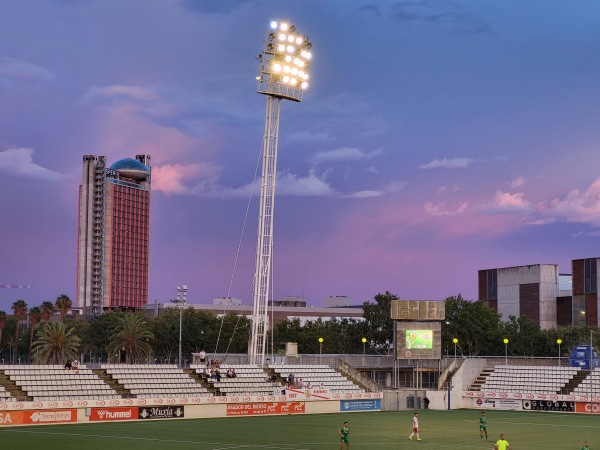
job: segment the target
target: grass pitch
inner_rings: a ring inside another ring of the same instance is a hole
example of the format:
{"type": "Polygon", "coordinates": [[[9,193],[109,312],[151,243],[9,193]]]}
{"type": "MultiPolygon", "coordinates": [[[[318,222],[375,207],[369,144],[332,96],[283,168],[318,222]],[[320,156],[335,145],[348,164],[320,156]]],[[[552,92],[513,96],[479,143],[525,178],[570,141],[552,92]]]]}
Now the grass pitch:
{"type": "Polygon", "coordinates": [[[244,417],[209,419],[183,419],[94,424],[34,426],[26,427],[0,428],[0,448],[10,450],[160,450],[232,450],[239,449],[306,450],[340,449],[337,431],[345,421],[349,421],[351,450],[392,450],[413,448],[436,449],[491,449],[501,433],[505,434],[512,450],[528,449],[559,450],[580,449],[584,440],[589,440],[591,449],[600,449],[600,416],[539,412],[486,411],[489,441],[480,441],[478,421],[480,410],[419,411],[422,442],[408,441],[411,430],[413,411],[385,412],[365,412],[313,415],[300,415],[265,417],[244,417]]]}

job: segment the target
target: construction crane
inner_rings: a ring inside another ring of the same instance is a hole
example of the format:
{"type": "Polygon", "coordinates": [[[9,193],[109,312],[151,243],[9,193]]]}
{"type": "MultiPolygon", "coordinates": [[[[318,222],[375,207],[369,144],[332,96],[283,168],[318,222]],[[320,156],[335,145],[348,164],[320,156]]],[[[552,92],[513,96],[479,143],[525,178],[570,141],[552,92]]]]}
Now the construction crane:
{"type": "Polygon", "coordinates": [[[0,288],[15,289],[28,289],[33,287],[31,285],[9,284],[0,284],[0,288]]]}

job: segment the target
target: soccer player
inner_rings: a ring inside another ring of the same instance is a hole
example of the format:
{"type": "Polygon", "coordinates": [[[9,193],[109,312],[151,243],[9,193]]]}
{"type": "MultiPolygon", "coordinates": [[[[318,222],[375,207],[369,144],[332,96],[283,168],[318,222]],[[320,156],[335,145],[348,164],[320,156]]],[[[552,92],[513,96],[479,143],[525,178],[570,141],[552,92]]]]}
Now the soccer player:
{"type": "Polygon", "coordinates": [[[342,450],[345,443],[346,449],[349,450],[350,446],[349,441],[349,431],[348,422],[344,422],[343,426],[342,428],[338,430],[338,435],[341,437],[340,450],[342,450]]]}
{"type": "Polygon", "coordinates": [[[409,440],[413,440],[412,439],[415,434],[417,438],[417,441],[421,441],[419,431],[418,412],[415,412],[413,418],[413,422],[412,429],[413,431],[409,437],[409,440]]]}
{"type": "Polygon", "coordinates": [[[509,444],[505,439],[505,437],[503,433],[502,435],[501,433],[500,438],[496,443],[494,447],[495,450],[510,450],[510,446],[509,444]]]}
{"type": "Polygon", "coordinates": [[[583,450],[589,450],[589,446],[588,441],[585,441],[582,448],[580,449],[583,450]]]}
{"type": "Polygon", "coordinates": [[[485,432],[485,437],[486,441],[488,440],[488,436],[487,429],[486,421],[485,412],[482,412],[480,417],[479,417],[480,437],[482,441],[483,440],[483,436],[485,432]]]}

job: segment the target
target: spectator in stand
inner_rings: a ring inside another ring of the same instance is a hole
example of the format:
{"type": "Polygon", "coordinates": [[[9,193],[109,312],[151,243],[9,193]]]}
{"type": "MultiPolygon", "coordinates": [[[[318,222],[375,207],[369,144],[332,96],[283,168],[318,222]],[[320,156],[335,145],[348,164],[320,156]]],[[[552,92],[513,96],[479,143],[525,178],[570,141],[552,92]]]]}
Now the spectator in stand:
{"type": "Polygon", "coordinates": [[[72,368],[72,364],[71,360],[67,360],[66,365],[65,363],[64,369],[69,370],[73,369],[72,368]]]}
{"type": "Polygon", "coordinates": [[[311,389],[312,387],[312,386],[310,382],[311,381],[307,381],[305,387],[307,389],[311,389]]]}
{"type": "Polygon", "coordinates": [[[226,374],[227,377],[230,378],[235,378],[237,376],[234,369],[232,368],[228,368],[226,374]]]}
{"type": "Polygon", "coordinates": [[[206,359],[206,354],[204,350],[202,349],[200,353],[199,352],[200,361],[203,365],[205,363],[206,359]]]}
{"type": "Polygon", "coordinates": [[[289,373],[288,378],[287,382],[288,381],[291,384],[293,384],[295,378],[293,373],[289,373]]]}

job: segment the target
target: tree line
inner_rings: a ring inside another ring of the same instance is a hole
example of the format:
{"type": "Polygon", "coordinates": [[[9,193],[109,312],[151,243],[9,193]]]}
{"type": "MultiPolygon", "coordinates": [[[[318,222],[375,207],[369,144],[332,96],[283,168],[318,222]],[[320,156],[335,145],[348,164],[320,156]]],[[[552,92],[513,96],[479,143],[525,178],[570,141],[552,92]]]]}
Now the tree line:
{"type": "MultiPolygon", "coordinates": [[[[12,306],[12,316],[0,310],[0,356],[2,362],[25,363],[30,362],[60,364],[69,359],[95,362],[160,363],[172,363],[178,360],[180,311],[176,309],[166,309],[159,315],[150,317],[144,312],[109,311],[93,318],[67,315],[73,304],[67,295],[61,294],[54,302],[48,301],[30,308],[24,300],[16,300],[12,306]],[[53,319],[56,311],[60,313],[60,320],[53,319]]],[[[497,311],[488,307],[486,302],[465,300],[460,294],[445,299],[446,318],[442,323],[442,352],[447,355],[457,354],[467,356],[501,356],[506,352],[515,356],[558,356],[557,339],[561,339],[561,356],[567,356],[573,346],[589,342],[590,330],[597,332],[596,328],[570,326],[543,330],[525,316],[509,318],[503,322],[497,311]]],[[[276,323],[268,337],[269,353],[284,354],[286,343],[291,342],[298,344],[298,352],[304,354],[368,354],[389,355],[393,353],[393,322],[390,317],[391,301],[400,299],[389,291],[375,295],[373,300],[363,303],[363,319],[318,320],[302,322],[298,319],[290,319],[276,323]]],[[[192,362],[192,354],[204,350],[208,353],[247,353],[251,324],[247,317],[230,314],[221,317],[189,307],[181,311],[183,362],[192,362]]]]}

